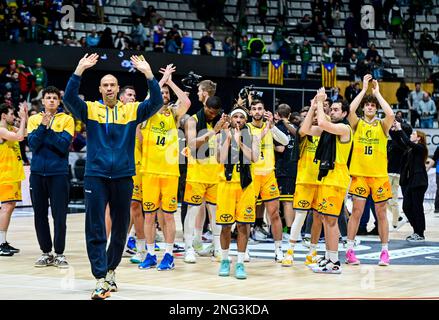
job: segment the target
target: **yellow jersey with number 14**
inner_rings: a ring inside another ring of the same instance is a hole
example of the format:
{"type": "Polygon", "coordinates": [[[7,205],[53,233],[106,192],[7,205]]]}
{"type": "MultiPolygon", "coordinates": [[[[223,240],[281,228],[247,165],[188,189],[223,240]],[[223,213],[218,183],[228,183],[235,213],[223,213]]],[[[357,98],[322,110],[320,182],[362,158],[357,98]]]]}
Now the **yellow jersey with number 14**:
{"type": "Polygon", "coordinates": [[[351,176],[376,177],[387,177],[387,143],[388,139],[382,127],[381,121],[377,119],[370,123],[368,123],[361,118],[358,122],[354,135],[353,148],[350,169],[351,176]]]}
{"type": "Polygon", "coordinates": [[[157,113],[148,120],[145,128],[140,130],[143,136],[142,151],[141,174],[145,173],[154,174],[162,176],[179,176],[179,150],[178,133],[173,112],[169,107],[163,113],[159,112],[157,113]]]}
{"type": "MultiPolygon", "coordinates": [[[[255,175],[265,175],[269,174],[274,171],[275,165],[274,145],[273,141],[273,137],[271,131],[269,130],[262,140],[260,146],[260,152],[258,161],[253,164],[252,163],[253,171],[255,175]]],[[[249,127],[249,128],[252,135],[256,136],[260,136],[262,131],[268,124],[264,122],[262,127],[259,128],[250,123],[246,125],[249,127]]]]}

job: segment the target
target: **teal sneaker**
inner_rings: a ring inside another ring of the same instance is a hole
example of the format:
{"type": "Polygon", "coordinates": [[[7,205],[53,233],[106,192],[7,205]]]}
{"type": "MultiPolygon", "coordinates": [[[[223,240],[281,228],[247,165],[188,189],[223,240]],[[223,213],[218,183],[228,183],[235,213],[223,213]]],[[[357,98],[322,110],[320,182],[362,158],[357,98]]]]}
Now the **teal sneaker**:
{"type": "Polygon", "coordinates": [[[221,260],[220,268],[219,272],[219,276],[229,276],[230,274],[230,261],[228,260],[221,260]]]}
{"type": "Polygon", "coordinates": [[[139,264],[138,268],[141,269],[149,269],[155,267],[157,264],[157,257],[156,255],[152,255],[149,253],[148,253],[144,261],[140,264],[139,264]]]}
{"type": "Polygon", "coordinates": [[[135,255],[134,256],[130,258],[130,262],[134,264],[139,264],[143,262],[146,256],[146,252],[144,251],[137,251],[135,255]]]}
{"type": "Polygon", "coordinates": [[[242,263],[237,263],[235,267],[235,277],[238,279],[246,279],[247,277],[247,273],[245,271],[244,264],[242,263]]]}
{"type": "Polygon", "coordinates": [[[174,262],[174,258],[171,254],[167,253],[166,253],[163,258],[161,262],[157,268],[160,271],[173,270],[175,267],[174,262]]]}

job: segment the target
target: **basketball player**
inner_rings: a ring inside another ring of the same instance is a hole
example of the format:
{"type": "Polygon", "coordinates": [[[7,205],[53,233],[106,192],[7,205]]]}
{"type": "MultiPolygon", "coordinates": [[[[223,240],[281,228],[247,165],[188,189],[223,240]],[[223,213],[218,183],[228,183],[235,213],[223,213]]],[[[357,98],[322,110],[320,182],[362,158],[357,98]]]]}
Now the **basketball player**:
{"type": "Polygon", "coordinates": [[[6,240],[6,237],[12,214],[17,202],[21,200],[21,182],[25,177],[19,142],[23,140],[26,135],[26,126],[28,117],[27,104],[21,104],[19,113],[20,123],[19,128],[14,127],[15,119],[14,108],[5,104],[1,104],[0,107],[0,201],[1,205],[0,214],[0,256],[11,256],[21,251],[11,246],[6,240]]]}
{"type": "Polygon", "coordinates": [[[163,76],[160,82],[164,84],[161,88],[163,100],[163,105],[159,112],[147,121],[145,129],[142,129],[143,142],[142,149],[142,160],[141,167],[143,191],[143,210],[145,214],[145,231],[147,243],[147,254],[143,262],[139,265],[139,269],[149,269],[156,266],[159,271],[170,270],[174,269],[173,249],[176,230],[174,214],[177,210],[178,203],[177,201],[179,170],[179,144],[177,127],[182,116],[187,112],[191,103],[185,92],[178,87],[172,80],[172,73],[176,70],[171,64],[164,69],[160,69],[163,76]],[[157,265],[157,258],[154,251],[154,245],[156,226],[156,213],[160,207],[164,215],[164,234],[166,245],[164,257],[158,266],[157,265]],[[178,98],[177,106],[170,103],[170,92],[171,88],[178,98]]]}
{"type": "Polygon", "coordinates": [[[42,254],[35,263],[34,267],[44,267],[53,265],[59,268],[68,268],[69,265],[64,255],[66,232],[66,222],[69,199],[69,169],[68,165],[69,153],[69,148],[73,138],[74,130],[74,119],[65,113],[63,109],[59,110],[61,99],[59,90],[55,87],[50,86],[42,90],[42,102],[45,110],[29,118],[28,129],[28,142],[32,154],[30,184],[30,191],[34,214],[34,222],[38,241],[42,254]],[[54,224],[54,238],[53,245],[56,256],[52,255],[52,242],[48,218],[49,200],[54,224]]]}
{"type": "MultiPolygon", "coordinates": [[[[324,88],[319,89],[316,97],[318,126],[312,126],[305,129],[313,135],[320,137],[317,149],[315,155],[315,159],[319,161],[319,170],[317,180],[322,182],[318,187],[318,211],[323,221],[325,236],[326,248],[325,259],[311,269],[318,273],[332,273],[336,274],[341,273],[341,268],[338,256],[338,244],[339,240],[338,217],[342,210],[345,196],[350,183],[350,177],[347,164],[352,145],[352,131],[348,123],[345,119],[349,111],[349,106],[340,102],[335,102],[330,105],[330,119],[329,121],[324,111],[324,102],[327,97],[324,88]]],[[[312,104],[311,110],[315,109],[315,104],[312,104]]]]}
{"type": "Polygon", "coordinates": [[[204,107],[189,119],[186,124],[187,128],[186,133],[187,137],[189,154],[185,193],[184,200],[188,205],[188,209],[185,221],[184,235],[185,243],[185,256],[184,261],[187,263],[196,263],[196,258],[195,251],[193,247],[193,237],[196,217],[199,211],[199,207],[205,200],[207,209],[210,215],[210,222],[213,235],[214,249],[214,255],[220,262],[220,235],[221,229],[216,223],[216,209],[217,187],[219,180],[219,175],[220,166],[216,159],[216,136],[220,131],[224,121],[219,119],[219,115],[221,108],[221,99],[215,95],[207,99],[204,107]]]}
{"type": "Polygon", "coordinates": [[[387,143],[389,131],[395,118],[394,113],[389,104],[385,101],[380,92],[378,81],[372,79],[372,75],[366,74],[363,79],[363,86],[362,90],[351,103],[348,119],[351,126],[354,131],[354,144],[350,169],[352,181],[349,192],[353,197],[353,207],[351,216],[348,223],[348,249],[346,253],[346,263],[356,265],[361,263],[356,257],[353,248],[361,217],[363,213],[367,197],[371,194],[374,202],[378,221],[378,229],[382,247],[379,264],[386,267],[391,263],[388,251],[388,236],[389,232],[386,209],[388,200],[392,197],[391,188],[387,172],[387,143]],[[377,119],[377,110],[380,105],[385,113],[385,119],[377,119]],[[364,118],[359,118],[356,113],[357,109],[361,104],[364,118]],[[367,91],[370,80],[372,80],[372,95],[365,95],[367,91]]]}
{"type": "Polygon", "coordinates": [[[267,133],[261,141],[259,160],[253,165],[254,173],[254,187],[256,199],[259,195],[261,200],[265,205],[271,225],[275,246],[275,261],[281,263],[284,257],[281,245],[282,243],[282,225],[279,214],[279,191],[274,170],[275,168],[274,139],[284,146],[289,142],[287,136],[278,129],[274,124],[273,114],[265,109],[263,102],[259,100],[253,100],[250,105],[251,106],[250,113],[252,117],[252,122],[247,125],[252,135],[260,136],[263,130],[268,127],[267,133]]]}
{"type": "Polygon", "coordinates": [[[236,107],[230,114],[230,127],[225,115],[222,116],[224,123],[223,129],[218,138],[218,147],[217,158],[218,162],[222,164],[220,172],[220,181],[218,185],[217,209],[216,220],[219,225],[222,225],[221,236],[222,259],[220,265],[219,276],[229,276],[230,272],[229,249],[231,238],[231,230],[232,226],[236,221],[238,233],[237,241],[238,253],[237,262],[235,266],[235,277],[238,279],[247,279],[247,274],[244,267],[244,259],[248,238],[249,224],[254,223],[255,219],[255,193],[253,187],[253,181],[251,164],[258,160],[259,154],[260,136],[266,135],[269,131],[269,126],[265,126],[260,135],[252,135],[249,129],[246,125],[247,117],[246,111],[240,107],[236,107]]]}
{"type": "Polygon", "coordinates": [[[99,56],[95,54],[86,54],[79,62],[77,67],[70,79],[65,90],[64,103],[76,118],[80,119],[87,126],[87,155],[84,185],[86,208],[86,234],[87,250],[93,274],[97,281],[96,287],[92,294],[92,299],[105,299],[110,296],[110,291],[117,291],[115,280],[115,270],[120,263],[125,244],[130,216],[130,205],[133,188],[133,182],[132,178],[135,174],[134,154],[135,134],[137,125],[152,116],[159,110],[163,103],[158,83],[155,79],[150,66],[142,56],[132,56],[131,61],[134,67],[145,75],[150,92],[150,98],[142,102],[124,104],[117,99],[119,90],[118,81],[113,75],[106,75],[101,79],[99,90],[102,95],[103,104],[97,101],[84,101],[78,97],[78,93],[81,77],[84,71],[92,67],[98,62],[99,56]],[[106,252],[107,242],[105,226],[105,209],[108,202],[112,221],[111,240],[106,252]]]}

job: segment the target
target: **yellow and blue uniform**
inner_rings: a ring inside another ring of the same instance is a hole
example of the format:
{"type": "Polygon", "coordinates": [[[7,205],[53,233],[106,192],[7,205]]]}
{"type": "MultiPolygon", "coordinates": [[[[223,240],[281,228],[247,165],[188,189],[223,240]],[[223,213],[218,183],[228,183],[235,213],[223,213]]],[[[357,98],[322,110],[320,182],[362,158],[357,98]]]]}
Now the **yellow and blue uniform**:
{"type": "Polygon", "coordinates": [[[353,138],[352,135],[352,130],[350,126],[348,126],[350,131],[349,141],[345,142],[340,142],[340,136],[336,136],[336,156],[333,170],[329,170],[327,176],[323,177],[321,181],[321,184],[318,189],[318,201],[317,211],[324,215],[334,216],[339,217],[350,182],[350,176],[347,164],[352,145],[353,138]]]}
{"type": "MultiPolygon", "coordinates": [[[[4,140],[0,142],[0,202],[4,203],[7,202],[14,202],[21,201],[22,197],[21,192],[21,182],[25,177],[19,143],[16,141],[8,141],[4,140]]],[[[12,127],[8,127],[8,131],[12,131],[12,127]]]]}
{"type": "Polygon", "coordinates": [[[57,254],[63,254],[65,248],[66,220],[69,198],[69,169],[68,165],[69,149],[74,133],[74,121],[72,117],[62,112],[56,112],[48,126],[41,124],[43,116],[42,113],[37,114],[30,117],[28,123],[28,141],[30,149],[32,153],[30,182],[31,198],[34,211],[35,229],[37,234],[37,238],[42,252],[52,252],[52,241],[50,233],[49,223],[47,219],[49,199],[54,223],[55,234],[54,241],[54,249],[57,254]]]}
{"type": "MultiPolygon", "coordinates": [[[[269,130],[260,143],[260,152],[258,161],[253,164],[252,165],[254,176],[254,181],[253,181],[256,199],[259,195],[262,202],[274,200],[279,198],[280,194],[275,174],[275,161],[273,135],[269,130]]],[[[260,136],[262,132],[267,125],[265,122],[262,127],[259,128],[250,123],[247,125],[252,135],[260,136]]]]}
{"type": "Polygon", "coordinates": [[[136,201],[142,203],[142,176],[140,170],[141,170],[142,148],[142,144],[136,135],[135,141],[134,156],[135,166],[135,170],[136,174],[133,178],[133,190],[132,201],[136,201]]]}
{"type": "Polygon", "coordinates": [[[177,210],[178,204],[177,199],[179,171],[179,152],[178,133],[174,115],[172,109],[168,107],[162,112],[157,113],[148,120],[145,128],[141,130],[143,137],[141,171],[142,175],[143,195],[143,210],[147,213],[155,212],[159,208],[161,202],[161,209],[167,213],[173,213],[177,210]]]}
{"type": "Polygon", "coordinates": [[[350,186],[349,193],[354,196],[362,198],[367,198],[371,193],[374,203],[383,202],[392,198],[391,187],[387,171],[387,143],[388,139],[382,127],[381,120],[377,119],[370,123],[360,119],[354,134],[354,138],[352,156],[350,167],[350,173],[352,177],[352,182],[350,186]]]}
{"type": "MultiPolygon", "coordinates": [[[[184,202],[185,202],[191,205],[201,205],[204,198],[208,204],[209,203],[215,205],[217,201],[217,188],[219,180],[219,171],[221,170],[221,166],[216,159],[216,152],[217,148],[216,143],[216,134],[208,139],[208,148],[209,156],[203,159],[199,159],[188,153],[188,163],[184,202]]],[[[207,123],[207,130],[213,130],[213,127],[211,123],[207,123]]],[[[198,122],[197,115],[191,116],[198,122]]]]}
{"type": "Polygon", "coordinates": [[[85,124],[87,131],[87,152],[84,185],[86,208],[86,234],[87,250],[94,277],[98,279],[105,278],[108,270],[114,270],[119,265],[125,245],[130,216],[130,208],[133,189],[133,177],[135,173],[134,152],[136,127],[159,111],[163,104],[163,100],[158,82],[154,79],[146,81],[150,94],[149,98],[142,102],[135,102],[124,104],[119,100],[115,106],[110,107],[98,101],[89,101],[85,102],[78,97],[81,77],[73,74],[66,87],[64,98],[64,104],[75,117],[85,124]],[[105,210],[108,202],[112,221],[111,240],[107,253],[107,240],[105,226],[105,210]]]}
{"type": "Polygon", "coordinates": [[[320,137],[314,136],[312,137],[306,136],[300,139],[300,157],[298,161],[297,170],[296,186],[293,204],[293,208],[297,210],[302,210],[317,209],[318,201],[318,188],[321,184],[321,182],[317,180],[319,171],[319,162],[314,161],[316,151],[320,137]]]}

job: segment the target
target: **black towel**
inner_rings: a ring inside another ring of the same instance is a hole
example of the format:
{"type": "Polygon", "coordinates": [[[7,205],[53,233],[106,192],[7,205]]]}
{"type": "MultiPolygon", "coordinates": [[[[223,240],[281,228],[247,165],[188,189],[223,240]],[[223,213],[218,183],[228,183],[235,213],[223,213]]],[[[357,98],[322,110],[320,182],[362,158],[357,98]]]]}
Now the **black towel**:
{"type": "MultiPolygon", "coordinates": [[[[203,130],[204,134],[207,128],[207,122],[205,116],[204,108],[203,106],[196,114],[197,118],[197,122],[196,126],[197,138],[199,133],[203,130]]],[[[209,148],[204,148],[206,149],[204,153],[205,154],[199,154],[197,151],[197,156],[195,156],[199,159],[203,159],[208,158],[211,152],[210,152],[209,148]]],[[[217,122],[222,118],[218,115],[212,122],[212,127],[214,127],[217,122]]]]}
{"type": "MultiPolygon", "coordinates": [[[[239,172],[240,174],[240,184],[242,189],[245,189],[252,181],[251,171],[250,166],[250,159],[246,159],[246,162],[244,162],[244,155],[241,149],[239,149],[239,154],[232,152],[232,149],[236,151],[239,147],[235,140],[232,137],[230,146],[229,146],[227,162],[224,166],[226,180],[229,181],[232,179],[233,170],[235,165],[239,164],[240,168],[239,172]]],[[[252,141],[249,131],[246,126],[245,128],[241,130],[241,141],[252,141]]],[[[226,139],[225,133],[223,133],[222,142],[226,139]]]]}

